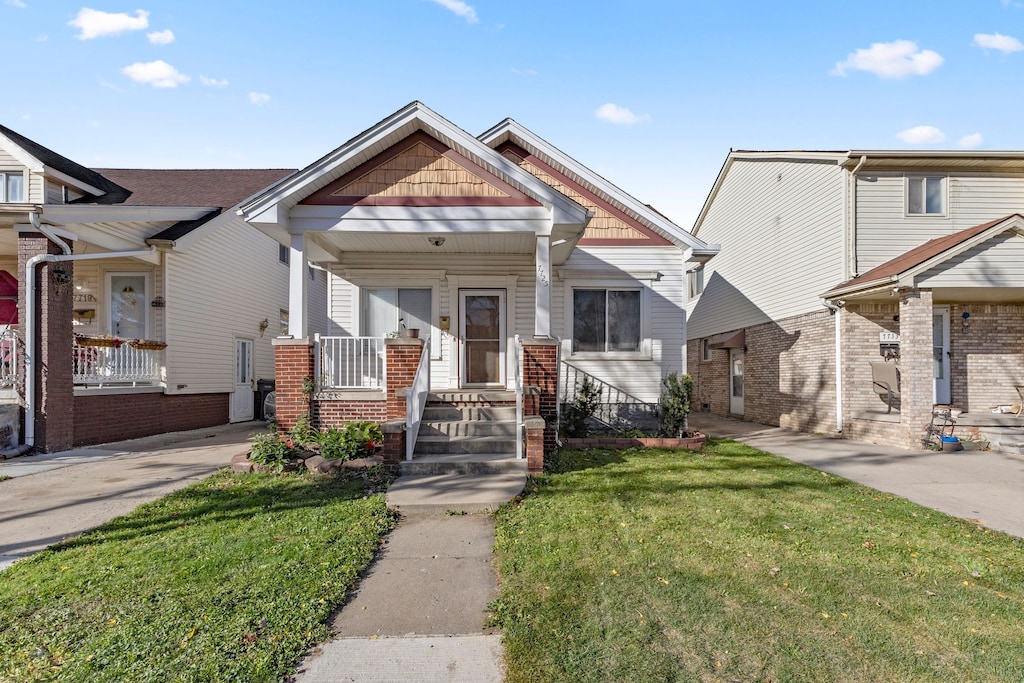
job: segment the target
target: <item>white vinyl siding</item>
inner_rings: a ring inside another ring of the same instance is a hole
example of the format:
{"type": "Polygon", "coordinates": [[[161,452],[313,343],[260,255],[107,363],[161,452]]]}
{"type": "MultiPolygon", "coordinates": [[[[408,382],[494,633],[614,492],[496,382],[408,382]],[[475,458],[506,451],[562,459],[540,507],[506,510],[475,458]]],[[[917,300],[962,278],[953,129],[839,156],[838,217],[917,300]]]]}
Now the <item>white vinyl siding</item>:
{"type": "Polygon", "coordinates": [[[932,269],[916,279],[916,284],[923,288],[932,288],[955,287],[959,288],[982,287],[1009,287],[1024,288],[1024,237],[1013,233],[1004,233],[969,250],[932,269]]]}
{"type": "Polygon", "coordinates": [[[857,175],[857,270],[862,273],[932,239],[1016,213],[1024,213],[1024,176],[963,175],[949,175],[946,179],[946,213],[941,216],[907,216],[904,209],[905,179],[903,173],[857,175]]]}
{"type": "Polygon", "coordinates": [[[278,243],[237,219],[233,219],[199,241],[184,253],[167,255],[167,291],[166,295],[168,386],[168,393],[232,392],[234,387],[235,337],[254,339],[254,369],[256,378],[272,378],[274,374],[273,340],[281,310],[288,307],[288,272],[278,261],[278,243]],[[269,328],[260,336],[259,325],[265,318],[271,322],[269,328]]]}
{"type": "Polygon", "coordinates": [[[164,281],[162,269],[149,263],[132,259],[79,260],[74,266],[73,317],[73,329],[75,333],[93,335],[110,335],[115,334],[110,325],[111,316],[109,282],[110,273],[146,275],[151,291],[146,294],[148,310],[148,335],[150,339],[165,340],[164,308],[155,308],[150,305],[154,297],[164,296],[164,281]],[[95,312],[90,316],[89,311],[95,312]]]}
{"type": "Polygon", "coordinates": [[[843,222],[844,174],[835,162],[737,159],[733,162],[696,234],[704,242],[722,244],[721,252],[705,266],[703,293],[689,304],[687,337],[694,339],[820,310],[820,294],[843,280],[843,222]]]}

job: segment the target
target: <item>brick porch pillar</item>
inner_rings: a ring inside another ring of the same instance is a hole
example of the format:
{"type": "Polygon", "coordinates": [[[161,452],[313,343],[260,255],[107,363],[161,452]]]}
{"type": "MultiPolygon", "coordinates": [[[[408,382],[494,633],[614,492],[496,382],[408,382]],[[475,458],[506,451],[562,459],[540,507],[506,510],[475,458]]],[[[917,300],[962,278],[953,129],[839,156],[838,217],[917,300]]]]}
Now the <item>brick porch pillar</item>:
{"type": "Polygon", "coordinates": [[[553,452],[556,447],[556,429],[558,372],[558,341],[549,339],[522,339],[522,380],[525,387],[532,387],[537,390],[536,401],[529,404],[537,406],[536,413],[546,421],[543,440],[543,453],[553,452]]]}
{"type": "Polygon", "coordinates": [[[74,416],[72,309],[73,305],[73,262],[42,263],[35,268],[35,273],[27,273],[27,263],[32,257],[42,254],[62,254],[61,249],[42,234],[34,232],[18,233],[19,330],[24,340],[27,306],[32,305],[26,298],[28,277],[35,277],[38,299],[36,348],[27,351],[34,354],[36,390],[35,403],[35,447],[42,452],[64,451],[72,447],[74,416]]]}
{"type": "Polygon", "coordinates": [[[385,339],[386,373],[386,400],[387,404],[386,415],[388,420],[398,419],[406,420],[406,399],[404,390],[412,387],[425,343],[425,339],[395,338],[385,339]]]}
{"type": "Polygon", "coordinates": [[[900,429],[906,446],[920,448],[923,434],[931,418],[934,394],[933,339],[933,299],[931,290],[915,290],[902,295],[900,305],[900,364],[901,396],[900,429]]]}
{"type": "Polygon", "coordinates": [[[273,339],[272,343],[275,355],[275,376],[276,420],[279,431],[284,432],[290,431],[302,416],[308,417],[311,413],[309,403],[313,399],[302,392],[304,383],[313,379],[314,373],[313,342],[309,339],[273,339]]]}

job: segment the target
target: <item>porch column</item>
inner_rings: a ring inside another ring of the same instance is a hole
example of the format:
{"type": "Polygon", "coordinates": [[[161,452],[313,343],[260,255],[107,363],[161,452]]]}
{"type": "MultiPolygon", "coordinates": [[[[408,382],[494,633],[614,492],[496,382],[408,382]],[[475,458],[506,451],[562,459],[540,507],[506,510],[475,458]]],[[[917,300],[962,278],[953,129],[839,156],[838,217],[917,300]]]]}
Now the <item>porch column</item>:
{"type": "Polygon", "coordinates": [[[34,354],[36,387],[35,406],[35,447],[42,452],[55,452],[69,449],[73,446],[74,430],[73,349],[72,311],[73,307],[73,262],[42,263],[35,268],[36,273],[27,273],[27,261],[38,254],[62,254],[61,249],[42,234],[35,232],[18,232],[19,329],[24,340],[27,306],[38,305],[36,348],[26,350],[26,354],[34,354]],[[26,300],[26,284],[30,275],[36,278],[38,304],[26,300]]]}
{"type": "Polygon", "coordinates": [[[312,397],[305,392],[311,385],[314,373],[313,344],[309,339],[295,339],[279,338],[272,340],[275,357],[275,376],[276,420],[279,431],[283,433],[290,431],[302,416],[309,417],[312,397]]]}
{"type": "Polygon", "coordinates": [[[535,324],[534,336],[538,338],[547,338],[551,336],[551,273],[550,236],[536,236],[536,247],[535,324]]]}
{"type": "Polygon", "coordinates": [[[307,301],[308,295],[308,267],[304,234],[291,235],[291,240],[289,262],[289,322],[288,331],[289,335],[296,339],[305,339],[309,338],[308,327],[307,301]]]}
{"type": "Polygon", "coordinates": [[[920,447],[923,435],[931,418],[934,395],[933,336],[933,299],[931,290],[916,290],[902,294],[900,304],[900,327],[901,431],[908,447],[920,447]]]}
{"type": "Polygon", "coordinates": [[[405,420],[407,414],[406,391],[412,388],[425,343],[425,339],[389,338],[385,340],[386,384],[386,416],[388,420],[405,420]]]}
{"type": "Polygon", "coordinates": [[[524,386],[534,388],[537,392],[536,411],[545,421],[543,432],[543,452],[553,452],[556,447],[557,409],[557,396],[559,375],[558,348],[556,339],[522,339],[522,376],[524,386]]]}

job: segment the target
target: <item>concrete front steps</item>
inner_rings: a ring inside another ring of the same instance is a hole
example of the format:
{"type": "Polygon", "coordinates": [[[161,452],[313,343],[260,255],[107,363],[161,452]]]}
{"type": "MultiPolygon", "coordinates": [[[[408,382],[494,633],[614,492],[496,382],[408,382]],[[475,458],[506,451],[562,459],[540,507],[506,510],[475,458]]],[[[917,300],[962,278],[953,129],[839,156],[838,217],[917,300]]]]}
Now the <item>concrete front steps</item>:
{"type": "Polygon", "coordinates": [[[388,492],[388,504],[405,513],[433,514],[493,510],[522,492],[526,482],[527,460],[516,458],[515,393],[506,391],[459,391],[429,394],[412,460],[401,462],[399,476],[388,492]]]}

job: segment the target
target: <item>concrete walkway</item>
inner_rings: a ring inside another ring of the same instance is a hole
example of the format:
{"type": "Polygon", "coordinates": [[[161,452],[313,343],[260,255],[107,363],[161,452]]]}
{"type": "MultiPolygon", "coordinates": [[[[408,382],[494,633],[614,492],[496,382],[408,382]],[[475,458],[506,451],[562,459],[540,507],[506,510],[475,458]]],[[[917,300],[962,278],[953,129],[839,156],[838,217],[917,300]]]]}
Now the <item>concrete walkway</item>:
{"type": "Polygon", "coordinates": [[[251,422],[193,431],[168,434],[58,453],[19,457],[0,461],[0,474],[14,478],[0,483],[0,569],[63,539],[75,536],[129,512],[142,503],[154,500],[207,476],[228,465],[232,456],[247,450],[250,436],[264,429],[263,423],[251,422]]]}
{"type": "Polygon", "coordinates": [[[954,516],[974,521],[990,528],[1024,538],[1024,457],[993,452],[971,451],[947,452],[902,449],[894,446],[813,435],[747,422],[702,414],[690,415],[690,425],[712,437],[730,438],[783,457],[907,499],[954,516]]]}

